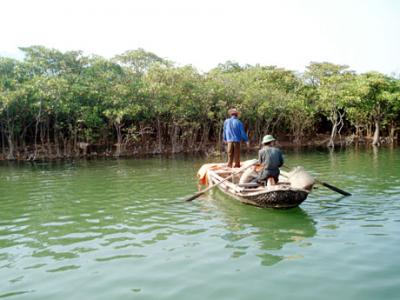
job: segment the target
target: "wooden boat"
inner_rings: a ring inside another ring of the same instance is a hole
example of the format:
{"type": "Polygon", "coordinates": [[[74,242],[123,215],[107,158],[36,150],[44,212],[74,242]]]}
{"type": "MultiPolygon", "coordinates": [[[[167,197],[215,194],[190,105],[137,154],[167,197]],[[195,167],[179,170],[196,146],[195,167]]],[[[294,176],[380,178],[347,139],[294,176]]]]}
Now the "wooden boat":
{"type": "MultiPolygon", "coordinates": [[[[259,185],[255,183],[239,184],[240,172],[231,179],[221,182],[226,178],[231,176],[233,172],[237,172],[237,169],[227,168],[225,163],[213,164],[213,167],[208,169],[206,173],[207,179],[206,181],[209,186],[218,184],[218,187],[222,192],[243,203],[253,205],[264,208],[291,208],[299,206],[307,197],[312,187],[302,188],[292,186],[288,177],[281,176],[280,176],[278,185],[270,186],[259,185]]],[[[288,175],[289,173],[281,171],[281,175],[284,174],[288,175]]]]}

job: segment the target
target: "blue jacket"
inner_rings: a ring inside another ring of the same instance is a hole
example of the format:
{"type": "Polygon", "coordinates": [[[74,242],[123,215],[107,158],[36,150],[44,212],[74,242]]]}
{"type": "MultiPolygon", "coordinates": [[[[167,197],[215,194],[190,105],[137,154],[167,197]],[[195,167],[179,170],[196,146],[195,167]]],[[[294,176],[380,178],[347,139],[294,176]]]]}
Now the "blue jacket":
{"type": "Polygon", "coordinates": [[[226,119],[224,123],[223,134],[223,140],[227,142],[240,142],[242,141],[247,142],[248,138],[244,130],[244,128],[243,123],[234,116],[233,115],[230,119],[226,119]]]}

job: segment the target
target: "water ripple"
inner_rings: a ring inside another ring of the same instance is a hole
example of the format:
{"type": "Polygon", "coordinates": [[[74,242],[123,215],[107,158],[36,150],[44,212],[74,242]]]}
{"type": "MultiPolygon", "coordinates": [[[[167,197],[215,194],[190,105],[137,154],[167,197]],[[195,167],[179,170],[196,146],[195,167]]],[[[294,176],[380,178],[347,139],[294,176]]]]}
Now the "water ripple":
{"type": "Polygon", "coordinates": [[[386,169],[377,159],[378,172],[373,164],[365,165],[373,160],[368,152],[359,154],[340,152],[331,154],[323,151],[306,153],[287,153],[286,158],[291,165],[303,165],[319,178],[351,192],[353,197],[342,197],[320,185],[298,209],[279,211],[255,208],[237,203],[216,190],[190,203],[182,200],[196,191],[195,172],[204,160],[187,159],[165,160],[160,159],[91,161],[18,165],[0,168],[0,274],[4,287],[0,292],[0,297],[26,299],[128,299],[134,296],[145,299],[234,299],[291,298],[286,286],[291,285],[299,299],[308,299],[320,291],[330,299],[338,297],[348,298],[355,285],[361,290],[373,287],[371,294],[363,293],[351,299],[372,299],[378,294],[385,295],[385,299],[397,299],[393,296],[400,282],[395,278],[400,264],[392,259],[400,249],[398,225],[400,221],[399,180],[396,169],[391,167],[399,160],[394,156],[384,155],[393,160],[386,169]],[[303,289],[317,285],[318,289],[303,289]]]}

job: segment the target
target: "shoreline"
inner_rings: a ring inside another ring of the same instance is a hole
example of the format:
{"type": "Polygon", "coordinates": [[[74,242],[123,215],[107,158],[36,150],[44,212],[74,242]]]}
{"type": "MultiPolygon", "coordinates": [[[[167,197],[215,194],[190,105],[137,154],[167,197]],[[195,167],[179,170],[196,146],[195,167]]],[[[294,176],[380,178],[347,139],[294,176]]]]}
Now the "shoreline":
{"type": "MultiPolygon", "coordinates": [[[[225,154],[225,145],[218,147],[217,143],[210,143],[202,148],[186,149],[182,147],[173,151],[173,146],[166,146],[160,151],[154,143],[154,148],[149,147],[149,145],[140,145],[139,143],[123,150],[119,149],[120,154],[116,155],[118,148],[116,145],[91,144],[81,143],[87,146],[83,148],[77,147],[69,152],[59,153],[54,149],[54,145],[43,145],[35,152],[32,148],[32,146],[21,149],[17,148],[13,159],[7,159],[7,156],[3,148],[3,153],[0,153],[0,161],[59,161],[75,159],[134,158],[141,158],[155,156],[192,155],[203,155],[206,157],[217,157],[225,154]]],[[[277,147],[288,150],[295,149],[322,149],[331,150],[356,147],[376,147],[369,140],[365,140],[349,143],[347,137],[336,141],[334,147],[328,147],[327,144],[329,137],[325,136],[316,140],[311,140],[301,143],[294,143],[288,140],[280,140],[278,137],[277,147]]],[[[247,148],[243,143],[241,150],[242,153],[251,152],[256,152],[261,148],[256,143],[247,148]]],[[[397,140],[390,144],[383,139],[380,147],[398,147],[397,140]]]]}

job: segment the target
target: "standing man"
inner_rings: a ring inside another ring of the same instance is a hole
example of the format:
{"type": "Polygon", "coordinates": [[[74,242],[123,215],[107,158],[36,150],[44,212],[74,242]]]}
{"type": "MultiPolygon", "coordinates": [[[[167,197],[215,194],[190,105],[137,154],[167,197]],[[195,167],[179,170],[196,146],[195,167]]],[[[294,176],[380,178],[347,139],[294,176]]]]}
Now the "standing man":
{"type": "Polygon", "coordinates": [[[227,144],[228,163],[227,166],[231,169],[233,165],[236,169],[240,167],[240,142],[242,141],[246,142],[247,146],[249,146],[248,138],[246,133],[245,133],[243,124],[238,118],[239,113],[234,107],[228,111],[230,118],[225,120],[224,124],[223,133],[223,139],[227,144]]]}

